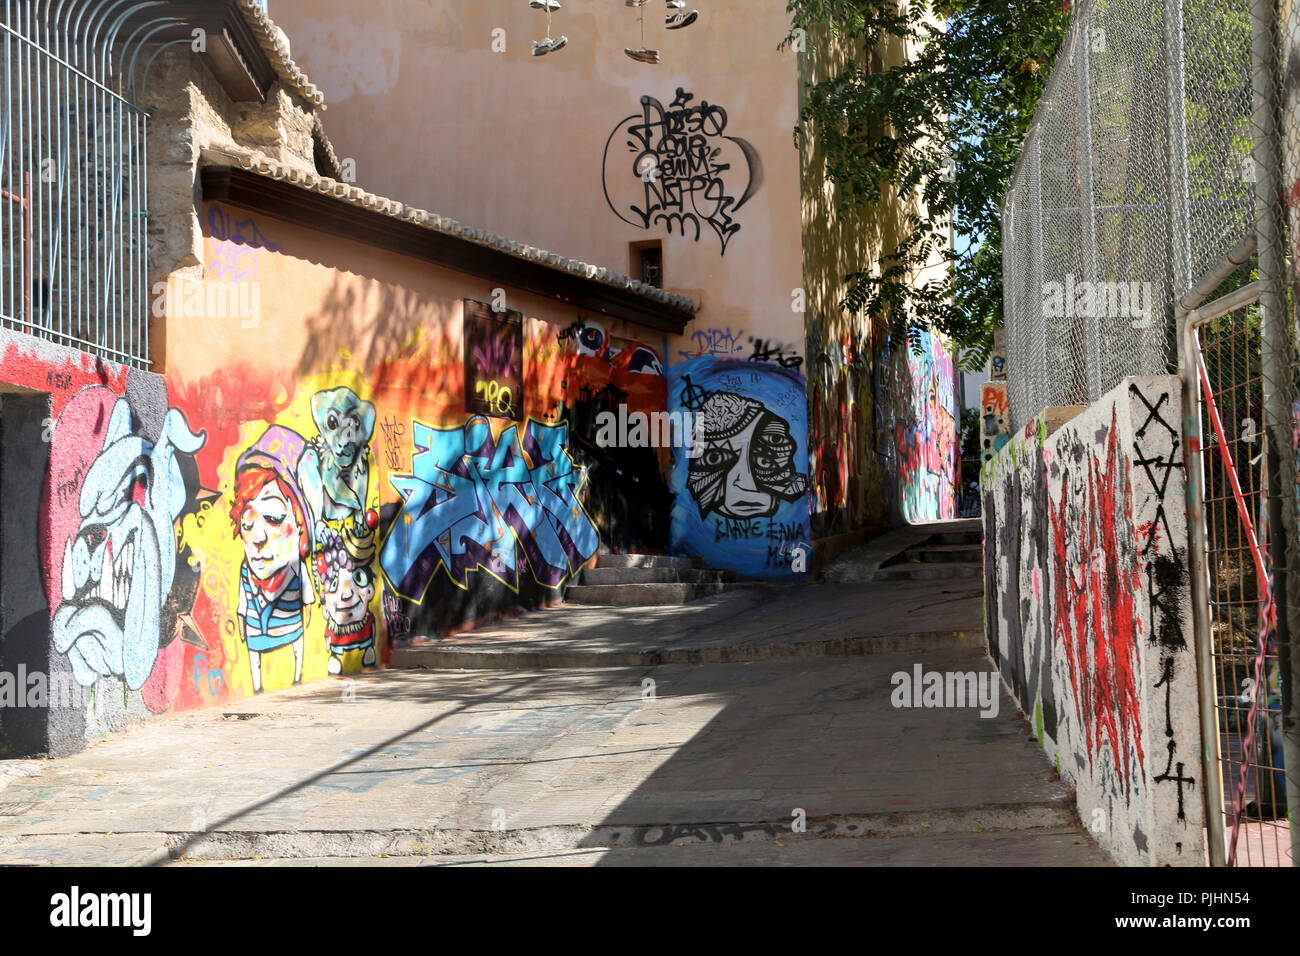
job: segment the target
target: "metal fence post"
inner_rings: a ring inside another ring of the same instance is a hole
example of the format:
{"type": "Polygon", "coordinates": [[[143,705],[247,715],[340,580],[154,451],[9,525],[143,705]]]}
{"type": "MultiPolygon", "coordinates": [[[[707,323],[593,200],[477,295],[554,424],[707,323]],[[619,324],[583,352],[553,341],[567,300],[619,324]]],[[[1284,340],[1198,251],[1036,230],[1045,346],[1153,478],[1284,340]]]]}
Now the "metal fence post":
{"type": "Polygon", "coordinates": [[[1256,226],[1258,238],[1258,267],[1261,286],[1261,364],[1269,473],[1268,512],[1276,626],[1275,632],[1283,687],[1283,744],[1291,851],[1294,865],[1300,845],[1300,832],[1294,824],[1295,797],[1300,793],[1300,717],[1296,711],[1296,655],[1292,653],[1291,635],[1300,633],[1300,602],[1295,594],[1300,576],[1292,573],[1298,547],[1294,501],[1295,469],[1291,376],[1292,346],[1285,291],[1285,242],[1279,198],[1281,162],[1278,108],[1279,45],[1277,41],[1278,9],[1276,0],[1252,0],[1251,40],[1256,226]]]}

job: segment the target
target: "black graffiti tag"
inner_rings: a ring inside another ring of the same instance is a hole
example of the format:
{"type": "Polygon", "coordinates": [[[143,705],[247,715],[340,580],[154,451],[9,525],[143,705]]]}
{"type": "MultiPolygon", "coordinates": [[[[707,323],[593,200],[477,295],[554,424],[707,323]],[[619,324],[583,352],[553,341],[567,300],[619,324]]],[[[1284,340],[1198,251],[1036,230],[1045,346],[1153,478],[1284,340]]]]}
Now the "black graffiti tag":
{"type": "Polygon", "coordinates": [[[654,96],[641,97],[642,111],[622,120],[607,140],[603,169],[603,184],[608,205],[621,219],[644,230],[659,225],[698,241],[706,224],[721,241],[722,254],[741,226],[732,217],[757,191],[763,177],[758,153],[748,141],[725,133],[728,122],[726,110],[704,100],[692,106],[693,94],[678,88],[673,102],[666,108],[654,96]],[[628,186],[635,187],[641,195],[629,201],[628,186]],[[616,140],[624,137],[625,154],[620,155],[616,140]],[[744,168],[731,161],[743,158],[744,168]]]}

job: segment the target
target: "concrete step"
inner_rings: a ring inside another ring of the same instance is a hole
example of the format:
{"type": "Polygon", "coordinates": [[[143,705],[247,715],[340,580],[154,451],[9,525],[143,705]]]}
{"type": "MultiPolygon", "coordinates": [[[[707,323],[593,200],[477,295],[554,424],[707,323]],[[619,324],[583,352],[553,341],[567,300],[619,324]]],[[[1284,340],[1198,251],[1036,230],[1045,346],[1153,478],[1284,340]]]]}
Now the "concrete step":
{"type": "Polygon", "coordinates": [[[924,581],[935,581],[970,578],[980,578],[983,574],[982,564],[978,562],[926,563],[913,563],[909,562],[880,568],[875,574],[874,580],[880,581],[899,580],[924,581]]]}
{"type": "Polygon", "coordinates": [[[600,569],[658,568],[687,569],[706,569],[707,565],[702,559],[682,556],[643,554],[598,554],[596,567],[600,569]]]}
{"type": "Polygon", "coordinates": [[[947,532],[935,534],[930,537],[929,542],[936,545],[951,545],[973,547],[982,547],[983,536],[981,531],[963,531],[961,532],[947,532]]]}
{"type": "Polygon", "coordinates": [[[599,567],[594,569],[586,569],[582,572],[580,585],[664,584],[669,583],[694,584],[707,584],[722,581],[735,581],[736,573],[694,568],[609,568],[599,567]]]}
{"type": "Polygon", "coordinates": [[[480,646],[446,645],[432,640],[394,649],[389,665],[390,669],[515,670],[577,668],[646,667],[676,664],[742,663],[776,659],[814,659],[824,657],[854,657],[881,654],[937,654],[959,649],[983,652],[987,647],[983,631],[976,629],[904,632],[890,635],[845,633],[812,639],[785,639],[747,642],[599,649],[584,648],[569,650],[553,646],[528,647],[525,640],[513,646],[485,645],[480,646]]]}
{"type": "Polygon", "coordinates": [[[611,606],[642,606],[682,604],[707,596],[721,593],[727,585],[719,581],[704,584],[668,583],[578,585],[568,588],[565,595],[565,602],[571,604],[587,604],[611,606]]]}
{"type": "Polygon", "coordinates": [[[977,544],[939,544],[937,545],[925,545],[908,549],[895,558],[885,563],[885,567],[904,562],[931,563],[961,563],[980,562],[983,548],[977,544]]]}

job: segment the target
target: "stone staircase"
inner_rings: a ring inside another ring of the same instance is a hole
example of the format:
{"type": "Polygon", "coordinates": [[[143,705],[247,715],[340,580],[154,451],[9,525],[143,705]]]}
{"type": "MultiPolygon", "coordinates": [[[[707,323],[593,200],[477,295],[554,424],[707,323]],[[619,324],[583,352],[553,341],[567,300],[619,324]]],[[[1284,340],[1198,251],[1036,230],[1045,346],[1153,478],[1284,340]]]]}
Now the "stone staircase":
{"type": "Polygon", "coordinates": [[[709,569],[701,559],[675,556],[635,554],[600,554],[597,559],[597,567],[582,570],[579,583],[566,588],[565,603],[612,606],[637,606],[682,604],[719,593],[736,580],[735,572],[709,569]]]}
{"type": "Polygon", "coordinates": [[[977,522],[972,528],[957,527],[933,533],[920,542],[881,562],[873,577],[877,581],[947,581],[957,579],[981,579],[983,574],[982,559],[982,534],[977,522]]]}

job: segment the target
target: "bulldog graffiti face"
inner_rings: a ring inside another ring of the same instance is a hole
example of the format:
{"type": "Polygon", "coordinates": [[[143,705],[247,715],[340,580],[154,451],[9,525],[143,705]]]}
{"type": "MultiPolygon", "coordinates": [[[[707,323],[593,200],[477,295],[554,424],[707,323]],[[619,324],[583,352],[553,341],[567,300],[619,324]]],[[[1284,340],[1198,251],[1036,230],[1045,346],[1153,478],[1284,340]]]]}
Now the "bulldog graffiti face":
{"type": "Polygon", "coordinates": [[[772,516],[783,501],[795,501],[805,493],[806,476],[797,472],[794,465],[796,445],[787,422],[753,399],[729,392],[712,392],[699,413],[706,423],[701,453],[690,460],[688,484],[703,516],[715,511],[727,517],[742,519],[772,516]]]}
{"type": "Polygon", "coordinates": [[[194,455],[205,444],[205,433],[193,434],[179,410],[168,411],[157,443],[132,433],[132,415],[127,399],[119,399],[114,406],[102,450],[87,472],[79,496],[80,523],[77,532],[67,540],[62,562],[61,599],[52,624],[55,648],[69,658],[77,681],[88,687],[100,676],[121,677],[131,691],[141,689],[153,668],[160,644],[160,615],[172,584],[175,567],[173,525],[185,506],[186,493],[177,455],[194,455]]]}

